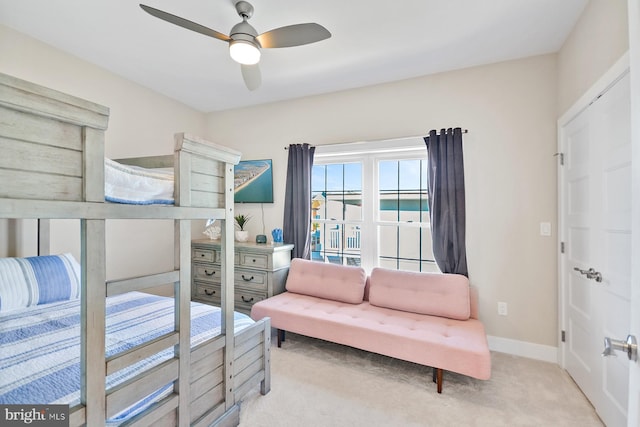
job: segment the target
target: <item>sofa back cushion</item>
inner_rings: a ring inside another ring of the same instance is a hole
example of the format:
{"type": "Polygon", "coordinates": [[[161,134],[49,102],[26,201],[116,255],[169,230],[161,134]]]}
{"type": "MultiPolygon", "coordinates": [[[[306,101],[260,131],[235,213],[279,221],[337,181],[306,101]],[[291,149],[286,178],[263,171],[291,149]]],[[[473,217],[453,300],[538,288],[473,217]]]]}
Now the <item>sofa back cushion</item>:
{"type": "Polygon", "coordinates": [[[372,305],[404,311],[450,318],[460,320],[467,320],[470,316],[470,295],[468,279],[464,275],[450,274],[407,272],[403,271],[374,268],[370,278],[369,301],[372,305]]]}
{"type": "Polygon", "coordinates": [[[286,289],[290,292],[348,303],[357,304],[362,303],[366,278],[366,274],[363,268],[352,266],[345,266],[306,260],[298,258],[294,258],[291,263],[286,283],[286,289]]]}
{"type": "Polygon", "coordinates": [[[37,305],[79,298],[81,287],[80,266],[71,254],[56,255],[20,258],[0,258],[0,314],[10,311],[37,305]]]}

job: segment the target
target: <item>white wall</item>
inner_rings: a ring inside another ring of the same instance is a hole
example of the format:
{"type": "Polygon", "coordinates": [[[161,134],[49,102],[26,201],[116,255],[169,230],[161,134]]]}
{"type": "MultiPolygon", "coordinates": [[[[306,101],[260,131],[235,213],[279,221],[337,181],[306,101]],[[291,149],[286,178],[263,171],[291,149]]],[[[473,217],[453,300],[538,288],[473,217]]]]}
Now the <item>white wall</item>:
{"type": "Polygon", "coordinates": [[[628,34],[627,1],[623,0],[591,0],[583,12],[580,18],[558,55],[558,108],[559,116],[563,113],[605,73],[629,48],[628,34]]]}
{"type": "MultiPolygon", "coordinates": [[[[241,150],[245,159],[273,157],[276,204],[264,206],[266,230],[281,226],[286,170],[286,144],[302,142],[320,144],[373,140],[426,134],[430,129],[459,126],[470,130],[464,139],[468,218],[467,225],[468,258],[471,280],[479,288],[481,316],[490,335],[550,346],[556,346],[557,315],[555,238],[539,236],[539,221],[556,223],[556,160],[554,156],[556,143],[556,55],[547,55],[527,59],[496,64],[359,89],[254,107],[209,114],[208,132],[217,142],[241,150]],[[505,317],[497,315],[497,301],[508,302],[509,315],[505,317]]],[[[236,211],[261,217],[260,205],[236,206],[236,211]]],[[[260,220],[249,224],[250,234],[260,232],[260,220]]]]}
{"type": "MultiPolygon", "coordinates": [[[[188,132],[204,136],[205,115],[159,94],[6,27],[0,25],[0,72],[8,74],[89,100],[110,107],[109,127],[106,134],[106,156],[113,158],[144,155],[171,154],[174,147],[173,134],[179,132],[188,132]]],[[[107,274],[109,278],[123,277],[160,271],[173,268],[173,223],[169,221],[107,221],[107,274]]],[[[54,222],[52,250],[56,252],[70,251],[79,256],[79,227],[76,221],[54,222]]],[[[0,247],[1,255],[33,255],[36,247],[34,242],[10,242],[0,247]]],[[[8,242],[15,235],[34,235],[27,230],[23,233],[10,233],[5,220],[0,227],[0,241],[8,242]]]]}

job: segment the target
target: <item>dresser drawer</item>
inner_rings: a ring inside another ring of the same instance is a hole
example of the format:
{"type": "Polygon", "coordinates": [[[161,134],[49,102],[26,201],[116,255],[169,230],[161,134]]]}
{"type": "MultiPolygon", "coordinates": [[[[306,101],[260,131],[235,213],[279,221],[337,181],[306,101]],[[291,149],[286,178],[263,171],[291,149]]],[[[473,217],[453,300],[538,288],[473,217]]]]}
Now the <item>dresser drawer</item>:
{"type": "Polygon", "coordinates": [[[216,305],[220,305],[221,301],[221,290],[220,285],[213,285],[201,283],[196,283],[196,287],[194,298],[200,300],[216,305]]]}
{"type": "Polygon", "coordinates": [[[198,262],[196,261],[209,262],[219,262],[219,256],[218,251],[212,249],[208,249],[194,248],[192,254],[192,260],[198,262]]]}
{"type": "Polygon", "coordinates": [[[240,260],[239,265],[248,267],[261,268],[267,268],[269,264],[269,256],[265,254],[244,253],[240,253],[240,260]]]}
{"type": "Polygon", "coordinates": [[[195,280],[217,283],[221,283],[221,270],[219,266],[215,266],[207,264],[196,264],[194,263],[192,267],[193,269],[193,276],[195,280]]]}
{"type": "Polygon", "coordinates": [[[235,296],[234,300],[236,309],[242,311],[249,313],[253,304],[259,301],[266,299],[267,297],[266,293],[257,292],[253,292],[243,289],[235,289],[235,296]]]}
{"type": "Polygon", "coordinates": [[[237,287],[241,287],[247,289],[252,289],[260,291],[267,291],[268,273],[263,271],[248,270],[240,269],[236,269],[234,275],[235,279],[235,283],[237,287]]]}

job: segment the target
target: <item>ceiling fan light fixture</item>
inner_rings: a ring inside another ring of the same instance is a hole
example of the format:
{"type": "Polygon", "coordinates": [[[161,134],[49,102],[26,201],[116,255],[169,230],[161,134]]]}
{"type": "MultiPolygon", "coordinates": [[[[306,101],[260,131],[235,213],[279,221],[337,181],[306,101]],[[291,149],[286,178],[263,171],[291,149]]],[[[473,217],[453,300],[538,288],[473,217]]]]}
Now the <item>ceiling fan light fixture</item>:
{"type": "Polygon", "coordinates": [[[253,65],[258,63],[260,59],[261,55],[259,48],[249,41],[243,40],[232,40],[230,44],[229,50],[231,58],[235,61],[241,64],[249,65],[253,65]]]}

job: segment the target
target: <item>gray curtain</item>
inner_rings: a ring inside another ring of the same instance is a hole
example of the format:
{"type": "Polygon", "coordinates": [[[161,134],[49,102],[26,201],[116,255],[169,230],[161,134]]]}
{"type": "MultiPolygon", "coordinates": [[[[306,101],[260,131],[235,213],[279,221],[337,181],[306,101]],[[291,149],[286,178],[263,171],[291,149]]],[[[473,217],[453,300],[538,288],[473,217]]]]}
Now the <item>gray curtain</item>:
{"type": "Polygon", "coordinates": [[[291,144],[288,149],[288,161],[286,187],[283,227],[283,242],[293,244],[292,258],[310,259],[311,234],[311,177],[315,147],[304,144],[291,144]]]}
{"type": "Polygon", "coordinates": [[[428,137],[424,138],[428,152],[428,195],[434,255],[438,266],[443,273],[455,273],[468,276],[465,239],[465,194],[462,137],[462,130],[458,128],[453,129],[441,130],[439,136],[435,130],[431,130],[428,137]]]}

